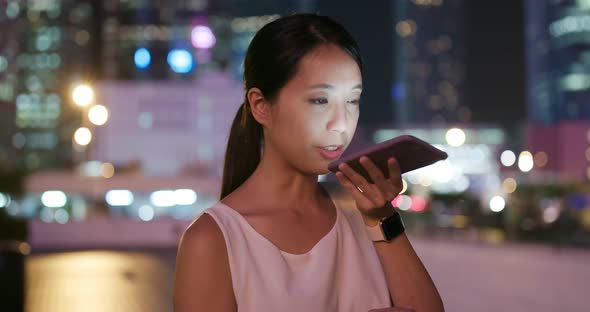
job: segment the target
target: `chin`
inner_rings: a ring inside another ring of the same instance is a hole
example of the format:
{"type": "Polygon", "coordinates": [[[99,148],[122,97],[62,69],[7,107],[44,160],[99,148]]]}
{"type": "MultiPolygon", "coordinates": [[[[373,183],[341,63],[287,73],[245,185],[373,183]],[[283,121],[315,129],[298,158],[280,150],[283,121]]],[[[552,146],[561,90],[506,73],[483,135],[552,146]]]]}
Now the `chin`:
{"type": "Polygon", "coordinates": [[[313,169],[313,174],[320,175],[324,175],[329,173],[332,172],[328,170],[328,163],[326,163],[324,164],[318,168],[314,170],[313,169]]]}

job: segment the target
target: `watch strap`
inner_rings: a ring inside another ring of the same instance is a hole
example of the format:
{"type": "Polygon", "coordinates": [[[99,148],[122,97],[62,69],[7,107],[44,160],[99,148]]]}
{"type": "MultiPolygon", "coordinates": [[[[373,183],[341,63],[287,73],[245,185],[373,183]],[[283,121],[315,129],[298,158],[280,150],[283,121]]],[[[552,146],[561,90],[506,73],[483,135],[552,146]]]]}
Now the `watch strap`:
{"type": "Polygon", "coordinates": [[[366,231],[370,239],[375,242],[382,241],[389,241],[395,238],[406,231],[402,221],[401,216],[397,211],[392,216],[386,217],[380,220],[378,224],[374,226],[366,226],[366,231]]]}

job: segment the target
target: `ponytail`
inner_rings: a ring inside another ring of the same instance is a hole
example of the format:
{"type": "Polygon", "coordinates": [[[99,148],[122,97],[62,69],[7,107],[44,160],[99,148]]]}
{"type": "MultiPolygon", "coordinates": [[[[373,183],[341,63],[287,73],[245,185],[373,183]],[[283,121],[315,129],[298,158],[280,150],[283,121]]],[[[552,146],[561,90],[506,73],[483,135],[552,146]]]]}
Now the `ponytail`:
{"type": "Polygon", "coordinates": [[[229,136],[225,155],[220,200],[228,195],[245,182],[244,181],[250,177],[260,162],[261,152],[262,126],[254,119],[247,101],[246,99],[244,103],[240,108],[237,113],[232,124],[229,136]]]}

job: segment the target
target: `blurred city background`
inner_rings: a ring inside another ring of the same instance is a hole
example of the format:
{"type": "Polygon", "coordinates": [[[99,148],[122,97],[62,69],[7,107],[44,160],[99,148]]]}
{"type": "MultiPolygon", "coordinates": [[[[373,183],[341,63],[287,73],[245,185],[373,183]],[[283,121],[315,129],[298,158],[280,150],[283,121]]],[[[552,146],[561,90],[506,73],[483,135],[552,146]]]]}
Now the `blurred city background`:
{"type": "MultiPolygon", "coordinates": [[[[230,125],[243,98],[241,68],[246,49],[255,32],[271,20],[296,12],[314,12],[334,17],[348,28],[358,42],[365,62],[363,103],[357,132],[347,154],[405,133],[414,135],[449,153],[448,160],[404,175],[404,192],[393,201],[402,213],[412,241],[438,286],[448,311],[586,311],[584,290],[590,277],[590,108],[590,0],[382,0],[360,1],[302,0],[0,0],[0,311],[170,311],[175,255],[179,236],[192,220],[219,199],[223,155],[230,125]]],[[[341,201],[349,201],[331,174],[319,178],[341,201]]]]}

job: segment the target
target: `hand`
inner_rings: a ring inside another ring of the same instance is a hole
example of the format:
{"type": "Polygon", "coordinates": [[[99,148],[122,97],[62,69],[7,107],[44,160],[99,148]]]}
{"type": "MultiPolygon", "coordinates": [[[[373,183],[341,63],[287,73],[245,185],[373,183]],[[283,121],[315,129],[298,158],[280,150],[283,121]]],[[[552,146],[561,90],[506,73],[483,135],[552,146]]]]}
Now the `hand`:
{"type": "Polygon", "coordinates": [[[390,308],[374,309],[369,310],[369,312],[415,312],[415,309],[414,309],[410,307],[394,307],[390,308]]]}
{"type": "Polygon", "coordinates": [[[389,179],[385,179],[384,175],[368,157],[364,156],[359,159],[361,165],[366,169],[374,183],[370,183],[362,176],[345,163],[339,165],[339,170],[336,175],[341,185],[351,193],[356,203],[357,207],[365,219],[365,222],[370,225],[376,224],[381,218],[389,216],[394,213],[392,209],[384,208],[387,202],[391,201],[401,192],[403,185],[399,166],[395,158],[388,159],[388,163],[389,179]]]}

